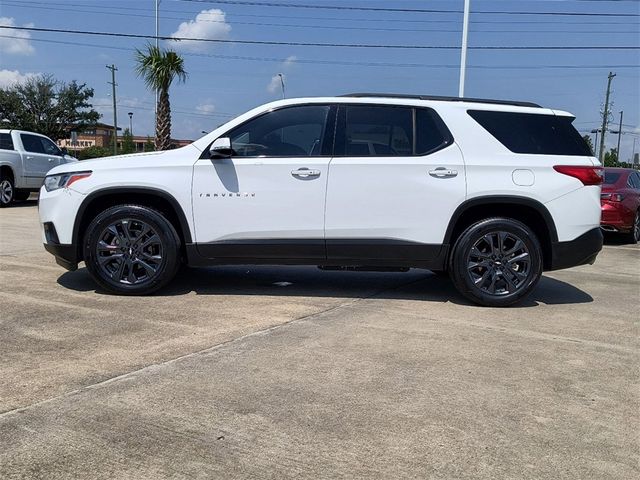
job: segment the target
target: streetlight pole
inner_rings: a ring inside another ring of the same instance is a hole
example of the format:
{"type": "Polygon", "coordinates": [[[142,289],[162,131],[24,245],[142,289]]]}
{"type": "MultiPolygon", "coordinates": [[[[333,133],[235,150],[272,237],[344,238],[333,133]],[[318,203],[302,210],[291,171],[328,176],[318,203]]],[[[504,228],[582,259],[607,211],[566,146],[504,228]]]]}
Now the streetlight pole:
{"type": "Polygon", "coordinates": [[[132,137],[133,137],[132,124],[132,122],[133,112],[128,112],[129,119],[130,121],[130,125],[129,132],[132,137]]]}
{"type": "Polygon", "coordinates": [[[466,62],[468,39],[469,16],[470,10],[470,0],[465,0],[464,5],[463,30],[462,33],[461,60],[460,68],[459,91],[459,97],[464,97],[465,84],[466,68],[466,62]]]}
{"type": "Polygon", "coordinates": [[[282,92],[282,98],[285,99],[285,86],[282,73],[279,73],[277,74],[280,79],[282,92]]]}
{"type": "MultiPolygon", "coordinates": [[[[155,46],[157,50],[159,47],[159,7],[161,0],[155,0],[155,46]]],[[[157,128],[157,107],[159,94],[156,88],[155,94],[154,117],[154,123],[157,128]]]]}

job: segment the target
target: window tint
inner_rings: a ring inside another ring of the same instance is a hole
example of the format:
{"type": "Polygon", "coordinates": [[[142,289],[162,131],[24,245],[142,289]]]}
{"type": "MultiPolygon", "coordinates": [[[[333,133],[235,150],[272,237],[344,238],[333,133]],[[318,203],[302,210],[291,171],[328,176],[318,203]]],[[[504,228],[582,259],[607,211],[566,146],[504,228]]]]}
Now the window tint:
{"type": "Polygon", "coordinates": [[[603,183],[608,185],[612,185],[616,183],[620,177],[621,173],[609,171],[605,171],[605,175],[603,183]]]}
{"type": "Polygon", "coordinates": [[[450,134],[442,121],[433,110],[427,109],[416,109],[416,134],[415,155],[425,155],[453,142],[450,134]]]}
{"type": "Polygon", "coordinates": [[[231,144],[236,156],[243,157],[263,156],[272,157],[298,157],[317,156],[330,154],[331,145],[325,145],[325,126],[330,107],[321,105],[314,105],[283,108],[267,113],[236,128],[227,134],[231,140],[231,144]]]}
{"type": "Polygon", "coordinates": [[[343,150],[346,156],[408,156],[413,154],[413,113],[411,108],[376,106],[346,106],[346,134],[344,138],[345,143],[343,150]]]}
{"type": "Polygon", "coordinates": [[[630,187],[636,189],[640,188],[640,174],[639,176],[637,172],[632,172],[629,176],[628,182],[630,187]]]}
{"type": "Polygon", "coordinates": [[[507,148],[515,153],[528,154],[585,156],[591,156],[592,154],[586,142],[572,125],[573,118],[552,115],[489,111],[469,110],[469,115],[473,118],[507,148]]]}
{"type": "Polygon", "coordinates": [[[11,136],[9,133],[0,133],[0,149],[9,150],[14,150],[14,148],[11,136]]]}
{"type": "Polygon", "coordinates": [[[43,146],[44,152],[49,155],[57,155],[57,156],[61,155],[61,152],[57,145],[47,138],[39,137],[40,140],[43,146]]]}
{"type": "Polygon", "coordinates": [[[38,136],[26,134],[21,134],[20,136],[25,150],[32,153],[45,153],[43,144],[38,136]]]}

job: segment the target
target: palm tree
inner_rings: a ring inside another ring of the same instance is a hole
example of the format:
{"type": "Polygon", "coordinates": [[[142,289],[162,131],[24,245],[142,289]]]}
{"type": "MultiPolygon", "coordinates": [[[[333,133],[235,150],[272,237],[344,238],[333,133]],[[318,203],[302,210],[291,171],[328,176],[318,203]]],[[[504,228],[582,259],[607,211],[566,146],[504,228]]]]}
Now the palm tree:
{"type": "Polygon", "coordinates": [[[170,147],[171,131],[171,114],[169,96],[169,88],[175,79],[181,82],[186,82],[187,74],[184,68],[184,59],[173,50],[164,50],[149,43],[144,50],[136,49],[135,59],[136,63],[136,72],[139,77],[143,78],[147,87],[158,93],[156,124],[155,146],[156,150],[165,150],[170,147]]]}

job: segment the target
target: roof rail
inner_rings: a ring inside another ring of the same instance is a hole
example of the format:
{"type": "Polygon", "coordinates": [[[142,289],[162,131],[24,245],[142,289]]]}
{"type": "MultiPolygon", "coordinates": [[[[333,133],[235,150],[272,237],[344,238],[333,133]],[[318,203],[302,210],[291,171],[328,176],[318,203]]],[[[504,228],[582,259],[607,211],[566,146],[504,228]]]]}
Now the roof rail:
{"type": "Polygon", "coordinates": [[[379,98],[396,98],[413,99],[439,101],[459,102],[482,103],[489,104],[506,105],[527,107],[542,108],[540,105],[530,102],[501,100],[460,97],[439,96],[423,95],[397,94],[371,93],[353,93],[340,96],[345,97],[351,97],[360,98],[364,97],[379,98]]]}

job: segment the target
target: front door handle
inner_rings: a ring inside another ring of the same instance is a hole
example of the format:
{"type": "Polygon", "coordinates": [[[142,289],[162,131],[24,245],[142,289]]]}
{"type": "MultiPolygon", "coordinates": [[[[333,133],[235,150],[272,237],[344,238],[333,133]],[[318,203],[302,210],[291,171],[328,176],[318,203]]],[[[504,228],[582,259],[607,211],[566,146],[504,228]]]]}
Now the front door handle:
{"type": "Polygon", "coordinates": [[[53,158],[49,158],[48,161],[48,162],[52,163],[50,162],[54,162],[54,159],[53,158]]]}
{"type": "Polygon", "coordinates": [[[312,178],[320,176],[321,173],[320,170],[311,169],[304,167],[296,170],[292,170],[291,173],[292,176],[303,179],[312,178]]]}
{"type": "Polygon", "coordinates": [[[455,177],[459,174],[456,170],[448,169],[445,167],[438,167],[433,170],[431,170],[428,172],[430,176],[437,178],[448,178],[455,177]]]}

